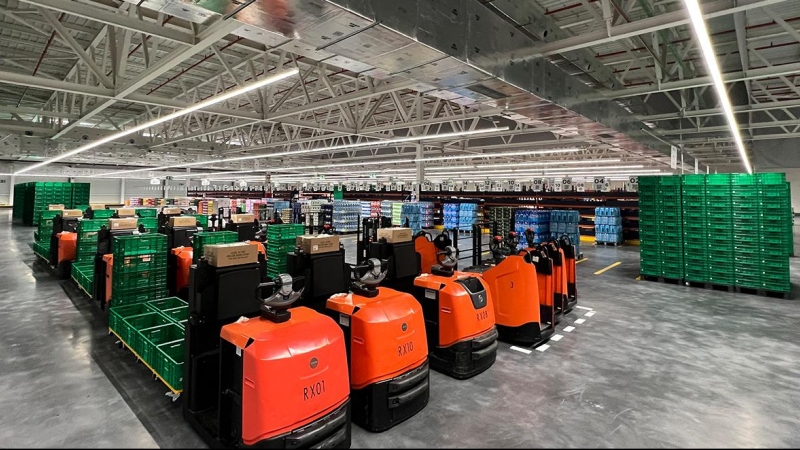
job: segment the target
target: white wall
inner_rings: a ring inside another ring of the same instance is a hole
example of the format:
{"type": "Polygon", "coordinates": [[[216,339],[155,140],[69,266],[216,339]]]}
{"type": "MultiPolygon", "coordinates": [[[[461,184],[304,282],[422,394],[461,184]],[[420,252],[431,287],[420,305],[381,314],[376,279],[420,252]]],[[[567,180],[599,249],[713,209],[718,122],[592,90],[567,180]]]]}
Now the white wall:
{"type": "MultiPolygon", "coordinates": [[[[89,182],[91,186],[90,191],[90,202],[95,203],[119,204],[132,197],[163,198],[163,187],[150,185],[149,180],[126,180],[125,185],[124,197],[121,198],[121,184],[119,179],[94,179],[76,178],[75,182],[89,182]]],[[[10,204],[11,176],[0,176],[0,204],[10,204]]],[[[167,192],[167,198],[186,196],[186,182],[168,181],[170,188],[167,192]]],[[[41,181],[45,180],[32,177],[21,177],[15,177],[13,184],[41,181]]],[[[53,178],[47,177],[45,181],[59,182],[68,182],[69,178],[53,178]]]]}
{"type": "Polygon", "coordinates": [[[770,169],[760,170],[763,172],[767,172],[786,173],[786,181],[790,183],[792,208],[796,214],[800,214],[800,168],[788,168],[784,169],[770,169]]]}

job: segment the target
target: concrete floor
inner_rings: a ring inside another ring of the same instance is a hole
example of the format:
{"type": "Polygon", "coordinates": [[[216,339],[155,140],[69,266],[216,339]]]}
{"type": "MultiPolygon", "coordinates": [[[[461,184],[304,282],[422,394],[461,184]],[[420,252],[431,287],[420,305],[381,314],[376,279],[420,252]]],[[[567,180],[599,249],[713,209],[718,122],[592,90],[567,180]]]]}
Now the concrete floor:
{"type": "MultiPolygon", "coordinates": [[[[634,280],[638,273],[638,248],[581,246],[587,260],[578,265],[579,305],[594,310],[576,309],[556,329],[564,337],[542,352],[521,353],[502,343],[494,367],[471,380],[457,381],[433,372],[430,403],[420,414],[387,432],[375,435],[353,426],[353,447],[800,447],[800,313],[798,302],[634,280]],[[599,275],[593,273],[619,260],[622,264],[599,275]]],[[[0,442],[6,447],[200,447],[204,444],[181,419],[180,406],[164,395],[167,389],[108,336],[103,315],[68,281],[56,281],[28,249],[34,229],[10,225],[10,212],[0,212],[0,236],[7,244],[0,261],[0,359],[0,442]]],[[[800,260],[792,259],[795,285],[800,275],[800,260]]],[[[347,237],[347,248],[352,248],[353,237],[347,237]]]]}

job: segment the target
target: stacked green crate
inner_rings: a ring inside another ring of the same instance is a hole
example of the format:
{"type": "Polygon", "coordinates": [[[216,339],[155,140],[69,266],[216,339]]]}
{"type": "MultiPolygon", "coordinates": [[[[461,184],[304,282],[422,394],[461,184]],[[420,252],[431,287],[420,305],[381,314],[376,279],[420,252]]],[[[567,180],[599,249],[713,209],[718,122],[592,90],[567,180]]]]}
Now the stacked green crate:
{"type": "Polygon", "coordinates": [[[684,280],[698,282],[706,282],[708,278],[707,262],[708,258],[707,220],[706,213],[706,184],[705,175],[700,174],[696,175],[682,175],[682,190],[681,194],[684,250],[684,280]]]}
{"type": "Polygon", "coordinates": [[[115,213],[115,211],[111,209],[100,209],[96,210],[93,210],[94,219],[108,219],[112,217],[115,213]]]}
{"type": "Polygon", "coordinates": [[[166,297],[167,240],[165,235],[157,234],[143,234],[141,235],[122,236],[113,238],[113,262],[111,304],[115,306],[126,305],[166,297]]]}
{"type": "Polygon", "coordinates": [[[760,244],[759,240],[760,218],[760,208],[757,181],[754,175],[747,174],[731,174],[731,199],[733,223],[733,239],[735,286],[754,289],[758,289],[762,287],[760,244]]]}
{"type": "Polygon", "coordinates": [[[37,231],[34,234],[34,241],[47,246],[49,249],[51,236],[52,235],[54,218],[61,213],[61,210],[45,210],[41,212],[40,221],[37,227],[37,231]]]}
{"type": "Polygon", "coordinates": [[[97,236],[101,228],[108,225],[108,219],[83,219],[78,222],[76,250],[76,258],[72,265],[72,277],[81,289],[85,291],[90,297],[93,291],[94,275],[94,259],[97,252],[97,236]]]}
{"type": "Polygon", "coordinates": [[[136,211],[136,215],[140,218],[157,218],[158,212],[158,210],[154,208],[137,208],[136,211]]]}
{"type": "Polygon", "coordinates": [[[707,281],[714,284],[727,285],[735,285],[734,252],[733,207],[731,185],[731,174],[712,174],[706,176],[706,212],[708,236],[708,253],[707,268],[709,276],[707,281]]]}
{"type": "Polygon", "coordinates": [[[157,232],[158,228],[158,219],[154,217],[152,218],[139,218],[137,224],[144,227],[145,231],[149,233],[153,233],[157,232]]]}
{"type": "Polygon", "coordinates": [[[78,206],[84,205],[88,205],[90,201],[90,183],[71,183],[71,198],[70,202],[67,206],[73,209],[78,209],[78,206]]]}
{"type": "Polygon", "coordinates": [[[792,228],[792,216],[789,184],[785,180],[785,173],[762,173],[756,175],[758,195],[760,207],[760,220],[758,232],[758,240],[760,248],[761,288],[765,290],[779,292],[789,292],[791,288],[790,281],[789,258],[793,251],[792,228]]]}
{"type": "Polygon", "coordinates": [[[274,277],[282,273],[286,272],[287,254],[295,249],[297,237],[303,235],[305,231],[304,225],[300,224],[277,224],[267,226],[267,244],[266,248],[267,256],[267,277],[274,277]]]}
{"type": "Polygon", "coordinates": [[[204,247],[207,245],[233,243],[238,241],[238,233],[230,231],[220,231],[216,232],[197,232],[193,238],[193,260],[196,264],[204,254],[204,247]]]}
{"type": "Polygon", "coordinates": [[[660,177],[657,189],[656,203],[661,215],[658,229],[661,247],[661,276],[674,279],[682,279],[684,275],[683,225],[681,212],[682,208],[681,191],[681,178],[677,175],[660,177]]]}
{"type": "Polygon", "coordinates": [[[640,251],[640,273],[649,276],[661,276],[661,248],[660,225],[661,215],[657,201],[658,195],[659,177],[639,177],[639,217],[640,251]]]}
{"type": "Polygon", "coordinates": [[[68,208],[71,204],[72,200],[72,192],[71,183],[53,182],[35,182],[33,186],[32,199],[33,197],[33,208],[30,212],[31,216],[31,220],[30,225],[37,225],[40,223],[42,212],[47,210],[49,205],[54,204],[61,204],[68,208]]]}

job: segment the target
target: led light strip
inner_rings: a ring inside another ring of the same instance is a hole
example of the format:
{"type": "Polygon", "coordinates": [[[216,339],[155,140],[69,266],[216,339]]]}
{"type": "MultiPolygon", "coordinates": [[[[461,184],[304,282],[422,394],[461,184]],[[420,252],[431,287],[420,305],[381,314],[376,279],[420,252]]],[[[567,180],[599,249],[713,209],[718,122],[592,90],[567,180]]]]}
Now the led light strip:
{"type": "Polygon", "coordinates": [[[14,173],[17,175],[48,165],[126,136],[152,127],[165,122],[173,120],[177,118],[220,102],[236,97],[245,93],[279,81],[295,75],[299,72],[299,69],[295,68],[290,70],[268,77],[225,93],[220,94],[170,114],[153,120],[132,128],[125,130],[119,132],[77,148],[36,164],[24,168],[14,173]]]}
{"type": "Polygon", "coordinates": [[[554,154],[578,152],[584,150],[580,148],[567,148],[563,149],[534,150],[498,153],[488,153],[459,155],[436,157],[427,157],[419,159],[415,159],[414,162],[421,162],[444,161],[460,159],[467,159],[490,158],[516,156],[523,156],[545,154],[554,154]]]}
{"type": "Polygon", "coordinates": [[[183,168],[249,160],[261,159],[278,158],[315,153],[323,153],[360,148],[379,148],[394,144],[409,142],[416,142],[447,139],[485,134],[503,131],[508,131],[508,127],[495,128],[448,133],[428,136],[413,136],[377,141],[363,142],[359,143],[282,152],[259,155],[254,155],[222,159],[179,164],[157,167],[126,170],[103,174],[103,176],[112,176],[127,173],[131,173],[147,171],[158,171],[175,168],[183,168]]]}
{"type": "Polygon", "coordinates": [[[748,173],[753,173],[739,129],[724,83],[722,75],[717,62],[712,44],[705,23],[702,12],[699,5],[698,0],[683,0],[687,9],[709,73],[712,78],[715,89],[737,147],[743,162],[744,166],[748,173]]]}

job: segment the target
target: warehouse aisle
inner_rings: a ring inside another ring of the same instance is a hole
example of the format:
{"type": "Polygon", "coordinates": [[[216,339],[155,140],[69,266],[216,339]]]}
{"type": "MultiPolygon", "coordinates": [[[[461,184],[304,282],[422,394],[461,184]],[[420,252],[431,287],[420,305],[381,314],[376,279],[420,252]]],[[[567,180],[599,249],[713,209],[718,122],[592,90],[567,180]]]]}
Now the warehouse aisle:
{"type": "Polygon", "coordinates": [[[0,303],[0,352],[0,412],[0,441],[4,447],[103,447],[107,448],[140,447],[157,447],[157,443],[128,405],[124,396],[109,379],[98,361],[104,357],[106,348],[98,348],[97,343],[104,340],[100,328],[87,323],[87,313],[76,308],[65,294],[60,282],[50,275],[44,266],[37,262],[29,246],[34,228],[10,226],[11,210],[0,210],[0,235],[7,246],[0,259],[0,294],[4,298],[0,303]]]}
{"type": "MultiPolygon", "coordinates": [[[[353,447],[665,447],[800,446],[800,421],[795,410],[800,401],[800,337],[798,301],[732,294],[635,280],[638,270],[638,248],[581,246],[588,259],[578,265],[580,306],[556,327],[561,340],[551,341],[547,350],[522,352],[502,343],[494,368],[470,380],[459,381],[431,372],[431,402],[421,413],[387,432],[375,435],[353,426],[353,447]]],[[[2,225],[10,249],[0,257],[0,279],[6,299],[0,307],[0,336],[4,342],[0,384],[4,389],[0,407],[12,413],[0,415],[0,441],[9,446],[203,447],[203,443],[181,418],[180,404],[164,396],[166,389],[107,335],[103,317],[69,282],[55,281],[37,262],[27,247],[33,228],[8,227],[9,214],[2,212],[2,225]]],[[[800,275],[800,260],[792,259],[795,289],[800,275]]],[[[343,239],[349,252],[354,251],[354,237],[343,239]]]]}

